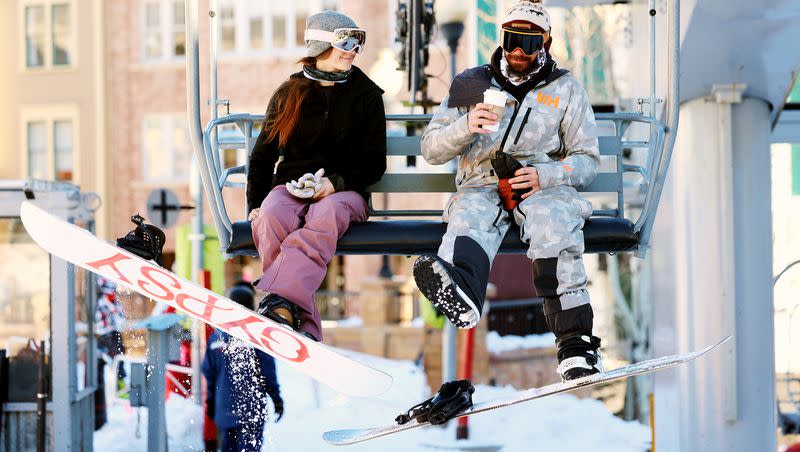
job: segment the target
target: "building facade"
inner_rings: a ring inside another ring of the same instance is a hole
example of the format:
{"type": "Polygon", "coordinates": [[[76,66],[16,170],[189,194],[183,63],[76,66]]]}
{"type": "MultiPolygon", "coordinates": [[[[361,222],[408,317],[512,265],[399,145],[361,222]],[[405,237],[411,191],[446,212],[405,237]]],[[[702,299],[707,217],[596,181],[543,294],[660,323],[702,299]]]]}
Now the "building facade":
{"type": "MultiPolygon", "coordinates": [[[[109,161],[112,155],[107,147],[108,112],[106,106],[106,44],[104,16],[106,2],[99,0],[8,0],[0,3],[0,21],[2,25],[0,44],[0,61],[4,69],[0,75],[0,155],[0,179],[25,179],[30,178],[66,181],[80,185],[83,191],[98,193],[106,201],[111,178],[109,161]]],[[[110,210],[107,203],[97,213],[97,230],[102,236],[108,232],[110,210]]]]}

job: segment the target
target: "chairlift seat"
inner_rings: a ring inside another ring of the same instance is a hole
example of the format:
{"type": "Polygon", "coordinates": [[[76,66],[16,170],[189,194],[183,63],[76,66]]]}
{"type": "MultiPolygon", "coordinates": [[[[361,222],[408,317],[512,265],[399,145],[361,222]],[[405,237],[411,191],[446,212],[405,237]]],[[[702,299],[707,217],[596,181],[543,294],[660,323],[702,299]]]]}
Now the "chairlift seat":
{"type": "MultiPolygon", "coordinates": [[[[354,255],[385,254],[390,255],[417,255],[436,252],[446,229],[446,224],[436,220],[376,220],[353,224],[339,241],[337,247],[337,254],[354,255]]],[[[586,252],[593,253],[616,253],[630,251],[636,248],[639,241],[632,222],[624,218],[614,218],[596,217],[587,220],[583,229],[586,252]]],[[[227,250],[228,254],[258,256],[252,237],[251,225],[249,221],[233,222],[232,240],[227,250]]],[[[521,239],[518,225],[512,224],[501,245],[500,253],[525,253],[529,247],[521,239]]]]}
{"type": "MultiPolygon", "coordinates": [[[[446,229],[446,224],[440,220],[396,219],[376,220],[351,225],[337,245],[337,254],[359,254],[416,255],[436,252],[446,229]]],[[[581,192],[617,193],[617,208],[602,216],[595,216],[586,221],[583,229],[586,253],[615,253],[635,250],[640,242],[634,223],[621,215],[622,193],[622,176],[625,169],[622,163],[622,144],[621,133],[615,136],[603,136],[599,138],[600,155],[615,157],[615,172],[600,173],[590,186],[581,188],[581,192]]],[[[374,193],[451,192],[455,190],[454,175],[449,173],[421,174],[387,173],[380,182],[369,188],[374,193]]],[[[250,221],[232,222],[231,241],[226,250],[229,255],[243,255],[258,256],[253,242],[250,221]]],[[[391,156],[420,156],[420,136],[388,136],[387,141],[387,153],[391,156]]],[[[525,253],[529,246],[521,240],[518,225],[512,224],[501,245],[500,253],[525,253]]],[[[372,211],[370,217],[382,217],[381,212],[372,211]]],[[[407,215],[413,212],[403,212],[407,215]]]]}

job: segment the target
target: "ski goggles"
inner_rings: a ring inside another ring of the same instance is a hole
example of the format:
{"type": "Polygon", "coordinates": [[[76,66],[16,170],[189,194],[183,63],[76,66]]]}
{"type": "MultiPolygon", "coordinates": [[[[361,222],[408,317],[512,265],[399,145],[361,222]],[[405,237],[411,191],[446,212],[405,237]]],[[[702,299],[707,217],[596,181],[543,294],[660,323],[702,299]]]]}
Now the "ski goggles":
{"type": "Polygon", "coordinates": [[[347,52],[355,51],[360,54],[363,50],[366,38],[366,31],[358,28],[338,28],[332,32],[321,30],[312,29],[306,30],[304,38],[306,41],[313,40],[331,43],[331,47],[347,52]]]}
{"type": "Polygon", "coordinates": [[[504,28],[503,33],[502,49],[509,53],[514,52],[517,48],[521,49],[526,55],[533,55],[543,49],[546,41],[546,34],[539,32],[534,32],[513,30],[504,28]]]}

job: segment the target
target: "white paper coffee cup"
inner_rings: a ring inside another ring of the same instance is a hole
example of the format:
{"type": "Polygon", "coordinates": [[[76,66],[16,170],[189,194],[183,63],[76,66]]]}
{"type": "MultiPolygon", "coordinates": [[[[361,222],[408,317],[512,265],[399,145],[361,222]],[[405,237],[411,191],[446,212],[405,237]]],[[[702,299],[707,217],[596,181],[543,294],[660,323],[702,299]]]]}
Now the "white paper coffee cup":
{"type": "Polygon", "coordinates": [[[487,89],[484,93],[484,103],[492,105],[491,111],[497,116],[497,123],[493,125],[483,125],[482,127],[487,130],[494,132],[497,132],[504,113],[507,96],[506,92],[494,89],[487,89]]]}

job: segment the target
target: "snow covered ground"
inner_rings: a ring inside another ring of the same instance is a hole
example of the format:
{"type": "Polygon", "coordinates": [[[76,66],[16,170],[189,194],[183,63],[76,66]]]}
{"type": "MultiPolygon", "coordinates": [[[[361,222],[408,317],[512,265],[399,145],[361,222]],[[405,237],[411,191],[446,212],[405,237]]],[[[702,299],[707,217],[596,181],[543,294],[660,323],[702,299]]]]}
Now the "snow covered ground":
{"type": "Polygon", "coordinates": [[[495,331],[489,331],[486,338],[487,348],[490,353],[500,353],[517,349],[540,348],[553,347],[555,344],[555,336],[553,333],[539,334],[535,334],[524,336],[515,336],[511,335],[501,336],[495,331]]]}
{"type": "MultiPolygon", "coordinates": [[[[470,442],[455,443],[454,425],[446,429],[431,427],[417,429],[344,448],[326,445],[321,437],[323,431],[347,428],[374,427],[389,423],[399,414],[429,395],[424,373],[409,361],[395,361],[347,352],[358,359],[388,372],[395,377],[392,389],[378,399],[358,399],[342,396],[279,363],[278,370],[285,406],[285,415],[278,424],[268,424],[263,451],[270,451],[429,451],[457,445],[503,445],[502,451],[539,451],[588,450],[600,452],[640,452],[649,449],[650,429],[635,422],[625,422],[611,415],[600,402],[567,395],[558,395],[470,417],[470,442]]],[[[103,452],[146,450],[147,412],[142,408],[140,415],[140,438],[136,438],[137,411],[119,400],[111,404],[108,424],[95,434],[95,449],[103,452]]],[[[202,409],[183,399],[172,397],[167,403],[169,446],[170,451],[202,451],[202,409]]],[[[478,386],[473,400],[478,401],[507,396],[515,392],[513,388],[478,386]]]]}

